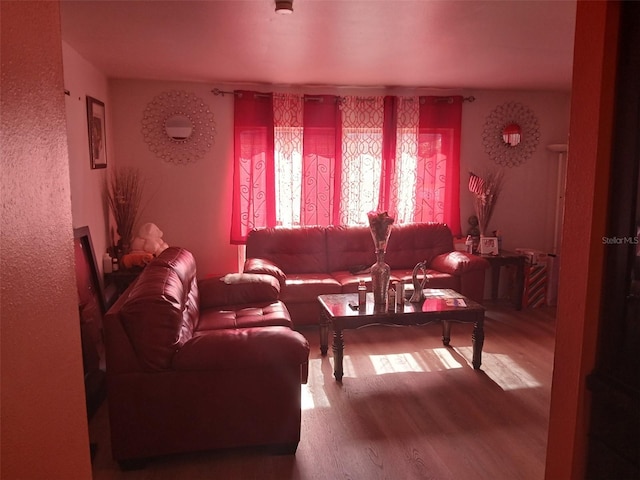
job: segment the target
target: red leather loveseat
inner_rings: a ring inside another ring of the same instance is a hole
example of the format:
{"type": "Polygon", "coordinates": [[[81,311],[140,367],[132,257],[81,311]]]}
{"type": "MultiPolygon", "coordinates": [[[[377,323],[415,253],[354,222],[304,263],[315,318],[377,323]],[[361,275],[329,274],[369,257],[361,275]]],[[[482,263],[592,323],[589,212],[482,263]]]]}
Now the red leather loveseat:
{"type": "MultiPolygon", "coordinates": [[[[355,292],[360,278],[364,278],[370,291],[371,278],[367,270],[376,260],[373,242],[369,228],[356,226],[328,226],[330,227],[276,228],[253,229],[247,237],[244,272],[269,273],[281,282],[280,298],[288,307],[294,326],[319,324],[319,309],[317,296],[323,294],[355,292]]],[[[386,252],[385,262],[391,266],[391,281],[411,282],[413,270],[418,262],[428,261],[429,288],[451,288],[480,303],[483,299],[485,278],[485,271],[490,265],[481,257],[454,250],[453,236],[447,225],[436,223],[417,223],[413,224],[393,225],[386,252]]]]}
{"type": "Polygon", "coordinates": [[[309,345],[302,335],[293,330],[289,314],[283,303],[278,300],[279,284],[272,276],[236,274],[225,277],[226,283],[218,277],[197,281],[194,257],[186,249],[170,247],[153,260],[106,314],[104,325],[105,332],[107,389],[113,457],[124,467],[135,465],[139,459],[180,452],[244,446],[273,446],[279,453],[294,453],[300,438],[301,406],[301,383],[306,383],[309,345]]]}

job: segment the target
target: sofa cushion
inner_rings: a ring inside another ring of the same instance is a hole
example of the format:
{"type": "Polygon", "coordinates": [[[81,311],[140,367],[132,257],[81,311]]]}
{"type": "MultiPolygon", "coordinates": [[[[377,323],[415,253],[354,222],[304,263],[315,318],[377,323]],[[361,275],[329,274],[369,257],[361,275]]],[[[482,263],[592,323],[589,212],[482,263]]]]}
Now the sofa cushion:
{"type": "Polygon", "coordinates": [[[327,228],[327,239],[328,267],[330,272],[341,271],[349,271],[354,272],[360,270],[364,270],[372,265],[376,260],[374,245],[369,227],[359,226],[331,226],[327,228]]]}
{"type": "Polygon", "coordinates": [[[176,350],[189,338],[191,333],[187,328],[183,329],[183,317],[190,314],[186,310],[185,295],[185,289],[181,280],[175,271],[163,266],[150,264],[143,271],[120,311],[123,326],[137,355],[140,362],[145,369],[156,370],[166,369],[170,366],[172,357],[176,350]]]}
{"type": "Polygon", "coordinates": [[[452,233],[446,225],[437,223],[410,224],[393,225],[392,232],[389,239],[385,261],[392,269],[413,268],[419,261],[425,261],[429,263],[438,255],[454,250],[452,233]]]}
{"type": "Polygon", "coordinates": [[[327,267],[326,238],[324,227],[310,227],[294,228],[276,227],[274,228],[255,229],[249,232],[246,245],[246,257],[265,259],[270,261],[277,266],[288,276],[292,273],[305,273],[328,272],[327,267]]]}
{"type": "Polygon", "coordinates": [[[277,368],[289,364],[305,364],[308,360],[309,345],[306,339],[300,334],[286,327],[278,326],[268,326],[264,327],[217,330],[203,332],[195,336],[180,349],[173,359],[173,368],[178,371],[219,370],[263,369],[270,366],[277,368]]]}
{"type": "Polygon", "coordinates": [[[288,274],[286,289],[281,293],[281,299],[285,304],[307,302],[317,302],[317,296],[323,294],[341,293],[341,287],[338,281],[329,274],[323,273],[307,273],[303,274],[288,274]]]}
{"type": "Polygon", "coordinates": [[[179,277],[182,283],[184,295],[183,300],[183,315],[180,336],[186,339],[190,338],[190,334],[196,327],[198,320],[199,294],[197,282],[195,258],[191,252],[181,247],[169,247],[164,250],[151,262],[155,267],[162,266],[169,268],[179,277]]]}
{"type": "Polygon", "coordinates": [[[169,367],[174,352],[190,338],[197,324],[199,316],[199,300],[194,256],[187,250],[177,247],[170,247],[164,251],[148,265],[144,269],[129,293],[120,311],[123,326],[143,368],[154,370],[161,370],[169,367]]]}
{"type": "MultiPolygon", "coordinates": [[[[341,293],[356,293],[360,278],[364,279],[368,290],[371,291],[371,275],[354,275],[349,272],[341,271],[332,273],[333,277],[341,284],[341,293]]],[[[428,275],[429,281],[427,288],[446,288],[455,289],[458,285],[458,281],[456,277],[450,274],[435,270],[427,269],[426,274],[428,275]]],[[[390,271],[390,283],[397,282],[402,282],[408,285],[412,284],[413,269],[395,269],[390,271]]]]}
{"type": "Polygon", "coordinates": [[[370,273],[362,274],[354,274],[348,271],[336,271],[332,273],[333,278],[340,284],[341,288],[341,293],[352,293],[357,292],[357,288],[361,279],[364,280],[368,291],[371,291],[372,288],[371,283],[371,277],[370,273]]]}
{"type": "MultiPolygon", "coordinates": [[[[426,269],[426,274],[428,278],[428,281],[424,288],[448,288],[454,290],[459,287],[459,283],[458,278],[453,275],[436,270],[430,269],[426,269]]],[[[413,273],[412,269],[395,269],[391,271],[391,281],[399,281],[405,283],[407,289],[412,290],[413,288],[412,283],[413,273]]]]}
{"type": "Polygon", "coordinates": [[[202,309],[196,335],[208,330],[224,329],[231,328],[243,328],[265,326],[281,326],[292,327],[292,324],[289,313],[283,303],[279,301],[275,301],[261,306],[234,306],[233,308],[221,309],[212,308],[202,309]]]}

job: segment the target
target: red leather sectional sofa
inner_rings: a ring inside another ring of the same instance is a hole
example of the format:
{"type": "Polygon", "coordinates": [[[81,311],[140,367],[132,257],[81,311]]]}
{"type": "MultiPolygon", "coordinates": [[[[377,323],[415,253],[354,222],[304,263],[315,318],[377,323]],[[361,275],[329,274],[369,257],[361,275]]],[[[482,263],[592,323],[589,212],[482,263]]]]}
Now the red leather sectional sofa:
{"type": "MultiPolygon", "coordinates": [[[[281,284],[280,299],[285,303],[290,313],[294,326],[319,324],[319,309],[317,296],[323,294],[355,292],[360,278],[365,278],[369,291],[371,279],[366,270],[376,261],[372,237],[368,227],[352,226],[328,226],[330,227],[276,228],[255,229],[250,232],[247,239],[244,272],[272,274],[281,284]]],[[[451,288],[480,303],[483,299],[485,278],[485,271],[490,265],[481,257],[454,250],[453,236],[447,225],[436,223],[418,223],[413,224],[393,225],[387,248],[385,262],[391,266],[391,280],[411,283],[413,269],[417,263],[427,260],[428,264],[429,288],[451,288]]]]}
{"type": "Polygon", "coordinates": [[[137,460],[172,453],[242,446],[272,446],[280,453],[294,453],[300,438],[301,406],[301,383],[306,383],[309,346],[305,338],[293,329],[287,308],[278,299],[280,285],[272,276],[236,274],[229,276],[226,283],[217,278],[196,280],[196,264],[191,253],[182,248],[170,247],[154,259],[107,313],[104,323],[106,355],[107,391],[113,456],[124,467],[132,466],[137,460]]]}

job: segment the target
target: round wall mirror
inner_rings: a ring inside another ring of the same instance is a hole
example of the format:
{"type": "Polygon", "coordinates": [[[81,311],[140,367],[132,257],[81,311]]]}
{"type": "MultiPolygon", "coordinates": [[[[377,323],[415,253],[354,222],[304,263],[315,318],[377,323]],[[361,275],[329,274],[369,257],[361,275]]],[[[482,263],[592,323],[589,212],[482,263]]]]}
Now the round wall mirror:
{"type": "Polygon", "coordinates": [[[517,146],[520,143],[522,130],[518,124],[512,123],[505,126],[502,131],[502,138],[505,143],[510,146],[513,147],[517,146]]]}
{"type": "Polygon", "coordinates": [[[176,114],[167,118],[165,122],[165,132],[173,141],[183,141],[188,139],[191,135],[193,131],[193,124],[190,118],[185,115],[180,114],[176,114]]]}
{"type": "Polygon", "coordinates": [[[215,124],[214,117],[207,104],[196,95],[185,91],[173,90],[159,94],[148,104],[143,113],[142,124],[142,134],[150,150],[162,160],[176,164],[184,165],[195,162],[204,157],[214,144],[215,124]]]}
{"type": "Polygon", "coordinates": [[[510,167],[522,165],[536,150],[540,135],[538,122],[534,113],[527,107],[521,104],[513,102],[507,102],[490,113],[486,120],[483,133],[483,143],[485,151],[494,162],[502,166],[510,167]]]}

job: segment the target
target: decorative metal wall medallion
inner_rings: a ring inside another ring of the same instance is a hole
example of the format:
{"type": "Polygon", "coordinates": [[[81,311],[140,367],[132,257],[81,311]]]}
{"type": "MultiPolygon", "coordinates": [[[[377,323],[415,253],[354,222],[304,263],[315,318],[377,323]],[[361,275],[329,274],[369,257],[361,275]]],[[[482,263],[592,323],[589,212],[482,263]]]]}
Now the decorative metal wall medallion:
{"type": "Polygon", "coordinates": [[[163,160],[177,164],[184,165],[195,162],[204,156],[214,143],[215,125],[213,114],[203,100],[193,94],[183,91],[174,90],[162,93],[154,98],[147,106],[144,112],[142,120],[142,134],[150,150],[163,160]]]}
{"type": "Polygon", "coordinates": [[[508,167],[518,166],[526,161],[536,149],[539,141],[539,126],[535,114],[527,107],[519,103],[507,102],[494,110],[487,118],[484,126],[483,137],[483,144],[486,152],[496,164],[508,167]]]}

